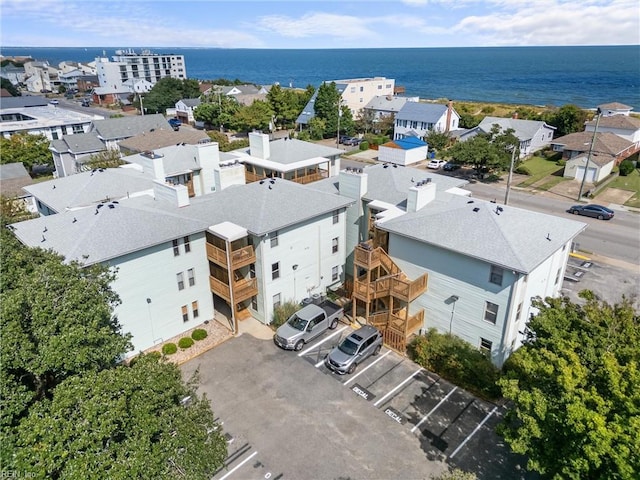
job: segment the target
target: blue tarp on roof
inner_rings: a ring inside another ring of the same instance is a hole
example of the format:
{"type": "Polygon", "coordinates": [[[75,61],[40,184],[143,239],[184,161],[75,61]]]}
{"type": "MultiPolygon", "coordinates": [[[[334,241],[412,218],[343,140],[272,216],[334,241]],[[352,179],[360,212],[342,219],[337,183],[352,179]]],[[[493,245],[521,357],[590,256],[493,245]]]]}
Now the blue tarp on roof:
{"type": "Polygon", "coordinates": [[[427,146],[428,144],[419,138],[417,137],[406,137],[402,139],[395,140],[392,142],[403,150],[407,150],[415,148],[427,146]]]}

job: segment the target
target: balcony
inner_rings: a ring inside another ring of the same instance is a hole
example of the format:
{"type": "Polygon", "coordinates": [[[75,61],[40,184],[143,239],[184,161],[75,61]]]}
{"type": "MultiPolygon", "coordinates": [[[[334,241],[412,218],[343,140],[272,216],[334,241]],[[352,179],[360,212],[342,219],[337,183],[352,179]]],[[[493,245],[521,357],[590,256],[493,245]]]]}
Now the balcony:
{"type": "MultiPolygon", "coordinates": [[[[256,259],[255,252],[252,245],[249,245],[242,248],[232,251],[230,256],[231,264],[231,269],[234,270],[255,263],[256,259]]],[[[227,269],[228,268],[227,259],[227,253],[226,251],[207,242],[206,247],[207,255],[209,260],[227,269]]]]}
{"type": "Polygon", "coordinates": [[[428,274],[424,274],[413,281],[404,278],[404,274],[396,274],[400,276],[388,276],[379,278],[368,283],[366,281],[366,275],[354,281],[353,295],[360,300],[367,302],[390,295],[403,301],[408,302],[412,301],[427,290],[428,274]]]}
{"type": "MultiPolygon", "coordinates": [[[[257,295],[258,291],[256,278],[239,280],[233,283],[233,302],[238,303],[257,295]]],[[[226,283],[210,275],[210,287],[211,291],[225,300],[230,303],[232,302],[231,295],[232,292],[230,286],[226,283]]]]}

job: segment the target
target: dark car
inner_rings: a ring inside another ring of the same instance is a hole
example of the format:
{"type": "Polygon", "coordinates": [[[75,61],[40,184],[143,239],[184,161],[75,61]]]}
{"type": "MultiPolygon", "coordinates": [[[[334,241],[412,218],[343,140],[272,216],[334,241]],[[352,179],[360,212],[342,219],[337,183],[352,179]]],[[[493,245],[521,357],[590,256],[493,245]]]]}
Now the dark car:
{"type": "Polygon", "coordinates": [[[456,163],[451,162],[447,162],[442,168],[446,171],[453,171],[457,170],[461,168],[461,165],[456,163]]]}
{"type": "Polygon", "coordinates": [[[174,118],[169,119],[168,122],[173,129],[174,130],[178,130],[182,123],[180,119],[174,117],[174,118]]]}
{"type": "Polygon", "coordinates": [[[573,214],[587,216],[596,218],[601,220],[605,219],[608,220],[614,217],[614,211],[606,207],[600,205],[594,204],[590,204],[588,205],[575,205],[570,208],[568,212],[573,214]]]}
{"type": "Polygon", "coordinates": [[[347,139],[348,141],[351,137],[347,135],[341,135],[339,138],[339,142],[340,144],[344,144],[347,139]]]}

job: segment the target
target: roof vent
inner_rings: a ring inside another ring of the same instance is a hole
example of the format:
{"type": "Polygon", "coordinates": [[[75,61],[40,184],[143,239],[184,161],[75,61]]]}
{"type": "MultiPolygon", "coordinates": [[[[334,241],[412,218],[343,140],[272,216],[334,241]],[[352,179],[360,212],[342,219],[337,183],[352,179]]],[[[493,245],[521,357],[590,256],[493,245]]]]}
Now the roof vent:
{"type": "Polygon", "coordinates": [[[467,201],[467,204],[471,204],[474,203],[474,200],[471,200],[467,201]]]}
{"type": "Polygon", "coordinates": [[[477,207],[473,208],[474,213],[475,212],[477,212],[481,209],[478,207],[477,207]]]}

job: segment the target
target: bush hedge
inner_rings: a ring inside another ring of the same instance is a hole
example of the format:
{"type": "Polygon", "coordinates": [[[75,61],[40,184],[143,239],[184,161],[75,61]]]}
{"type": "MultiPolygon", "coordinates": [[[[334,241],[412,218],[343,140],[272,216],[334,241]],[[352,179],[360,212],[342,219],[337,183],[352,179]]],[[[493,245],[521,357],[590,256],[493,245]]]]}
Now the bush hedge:
{"type": "Polygon", "coordinates": [[[192,332],[191,337],[192,339],[198,341],[205,339],[208,335],[206,330],[202,329],[196,329],[192,332]]]}
{"type": "Polygon", "coordinates": [[[192,338],[188,337],[182,337],[178,342],[178,346],[182,349],[186,349],[190,347],[194,344],[194,340],[192,338]]]}
{"type": "Polygon", "coordinates": [[[500,376],[500,371],[493,365],[488,357],[470,344],[459,338],[448,334],[441,334],[432,328],[425,335],[417,336],[409,346],[409,354],[414,361],[423,367],[434,372],[453,383],[466,389],[479,396],[493,400],[500,397],[500,390],[496,383],[500,376]]]}
{"type": "Polygon", "coordinates": [[[367,141],[362,141],[359,146],[359,149],[362,151],[368,150],[369,148],[369,142],[367,141]]]}
{"type": "Polygon", "coordinates": [[[627,160],[622,161],[619,166],[619,174],[622,176],[626,176],[633,172],[635,168],[634,164],[631,160],[625,159],[627,160]]]}
{"type": "Polygon", "coordinates": [[[162,353],[165,355],[171,355],[176,353],[177,351],[177,347],[175,343],[167,343],[162,346],[162,353]]]}
{"type": "Polygon", "coordinates": [[[296,303],[292,301],[287,301],[274,308],[271,326],[277,329],[277,328],[287,321],[288,318],[301,308],[300,304],[296,303]]]}

